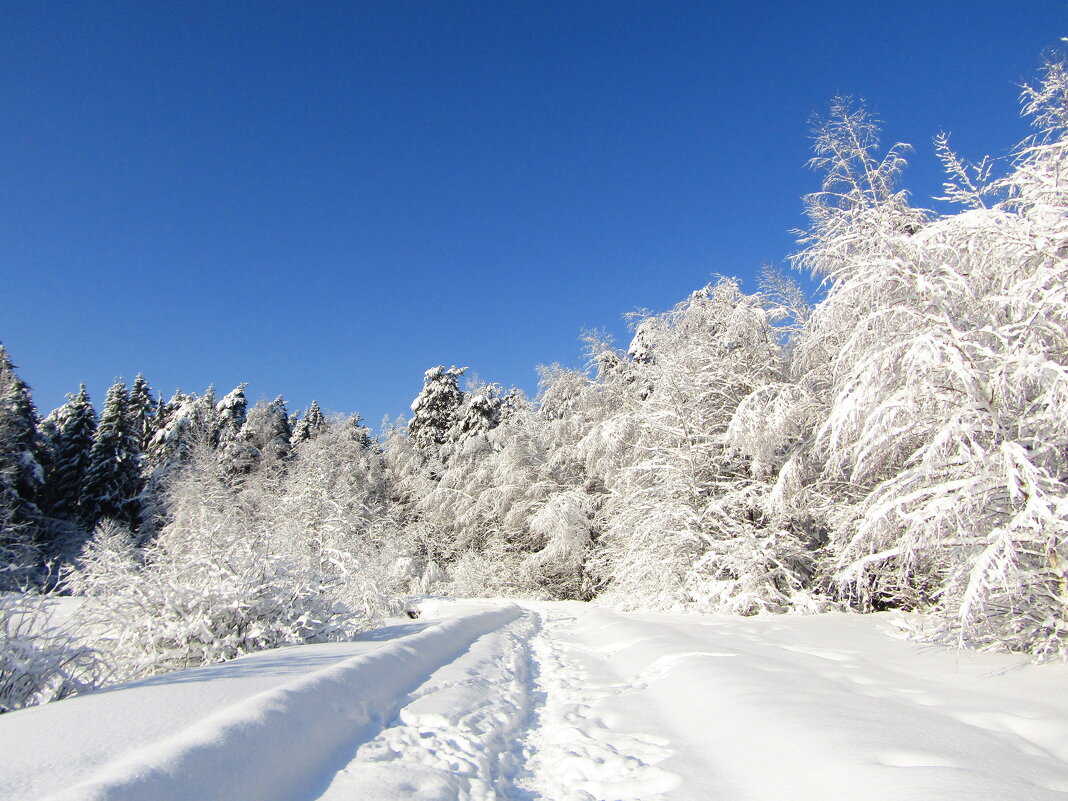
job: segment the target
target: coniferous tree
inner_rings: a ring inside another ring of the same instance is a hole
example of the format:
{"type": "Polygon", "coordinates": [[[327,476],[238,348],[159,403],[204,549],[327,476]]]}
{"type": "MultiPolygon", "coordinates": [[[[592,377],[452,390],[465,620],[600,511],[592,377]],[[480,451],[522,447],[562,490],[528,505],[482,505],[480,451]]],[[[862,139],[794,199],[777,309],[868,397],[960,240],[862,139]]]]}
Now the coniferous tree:
{"type": "Polygon", "coordinates": [[[244,391],[248,384],[242,383],[223,398],[217,406],[219,418],[219,431],[216,457],[223,469],[223,473],[230,481],[235,477],[249,472],[258,459],[258,451],[251,441],[246,430],[248,418],[248,402],[244,391]]]}
{"type": "Polygon", "coordinates": [[[203,442],[210,443],[213,447],[218,444],[219,428],[219,412],[214,385],[209,385],[204,394],[194,405],[194,416],[197,429],[202,432],[203,442]]]}
{"type": "Polygon", "coordinates": [[[217,441],[219,446],[223,447],[236,439],[247,419],[248,402],[245,393],[246,383],[242,383],[219,401],[216,407],[217,417],[217,441]]]}
{"type": "Polygon", "coordinates": [[[140,489],[140,454],[137,444],[137,436],[128,412],[129,400],[124,382],[118,381],[109,389],[97,429],[82,487],[80,502],[83,518],[90,526],[105,518],[110,518],[125,524],[135,524],[140,515],[137,500],[140,489]]]}
{"type": "Polygon", "coordinates": [[[293,431],[291,427],[286,400],[280,395],[268,405],[267,425],[265,429],[267,435],[264,442],[263,454],[271,461],[280,461],[289,456],[292,447],[293,431]]]}
{"type": "Polygon", "coordinates": [[[148,462],[157,476],[168,473],[177,466],[187,463],[198,446],[205,445],[212,449],[217,445],[219,434],[219,417],[213,387],[209,387],[203,396],[187,395],[179,391],[174,393],[161,417],[162,423],[154,435],[149,453],[148,462]]]}
{"type": "Polygon", "coordinates": [[[44,478],[39,459],[42,445],[37,429],[37,417],[28,386],[19,378],[4,346],[0,344],[0,548],[17,547],[28,544],[38,532],[41,516],[36,500],[44,478]]]}
{"type": "Polygon", "coordinates": [[[326,428],[327,422],[323,415],[317,401],[313,400],[303,416],[299,418],[293,426],[293,444],[314,439],[326,428]]]}
{"type": "Polygon", "coordinates": [[[462,408],[457,410],[455,423],[449,439],[460,442],[496,428],[500,421],[502,405],[501,386],[496,384],[478,384],[465,393],[462,408]]]}
{"type": "Polygon", "coordinates": [[[142,453],[146,453],[149,449],[151,441],[156,429],[156,416],[158,405],[152,396],[150,387],[146,379],[139,373],[136,377],[130,391],[128,409],[133,429],[137,437],[138,447],[142,453]]]}
{"type": "MultiPolygon", "coordinates": [[[[342,424],[343,428],[351,439],[362,447],[369,450],[375,446],[375,440],[369,428],[365,425],[361,416],[357,413],[346,419],[342,424]]],[[[329,429],[329,422],[327,426],[329,429]]]]}
{"type": "Polygon", "coordinates": [[[50,500],[50,512],[59,517],[72,520],[78,517],[82,486],[86,475],[98,423],[97,415],[90,401],[85,385],[81,384],[78,395],[68,395],[68,402],[54,412],[54,428],[51,438],[51,454],[50,465],[47,475],[47,493],[50,500]]]}
{"type": "Polygon", "coordinates": [[[266,466],[273,466],[288,457],[292,449],[293,434],[284,398],[280,396],[270,403],[259,402],[250,411],[237,439],[228,448],[223,459],[227,472],[232,475],[245,475],[253,473],[266,466]]]}
{"type": "Polygon", "coordinates": [[[59,424],[59,414],[65,407],[59,407],[40,420],[37,426],[38,441],[39,443],[38,460],[44,480],[44,484],[39,493],[38,505],[44,512],[51,508],[51,495],[49,485],[59,424]]]}
{"type": "Polygon", "coordinates": [[[194,399],[177,389],[165,404],[161,397],[158,403],[156,417],[156,428],[147,455],[148,463],[155,474],[165,473],[174,465],[183,462],[192,448],[192,443],[187,406],[194,399]]]}
{"type": "Polygon", "coordinates": [[[467,368],[452,367],[447,369],[439,365],[425,372],[423,389],[410,406],[414,415],[408,424],[408,434],[414,443],[423,448],[441,445],[448,442],[464,399],[463,394],[459,387],[458,381],[467,368]]]}
{"type": "Polygon", "coordinates": [[[156,436],[166,427],[175,409],[169,401],[164,399],[161,393],[157,398],[155,411],[153,419],[153,427],[152,434],[145,452],[151,462],[155,445],[156,436]]]}

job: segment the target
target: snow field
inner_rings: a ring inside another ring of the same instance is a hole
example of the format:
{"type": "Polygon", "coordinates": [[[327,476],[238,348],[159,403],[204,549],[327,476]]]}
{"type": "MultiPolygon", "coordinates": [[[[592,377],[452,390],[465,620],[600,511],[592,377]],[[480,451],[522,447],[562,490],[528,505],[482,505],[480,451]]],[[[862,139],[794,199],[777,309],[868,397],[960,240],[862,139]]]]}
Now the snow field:
{"type": "Polygon", "coordinates": [[[1064,799],[1068,790],[1068,694],[1064,692],[1065,665],[1020,666],[1014,658],[923,647],[886,636],[886,617],[831,614],[802,618],[731,619],[699,616],[626,615],[592,607],[578,622],[573,635],[611,657],[618,670],[633,675],[633,691],[643,693],[669,727],[662,733],[676,743],[676,754],[662,765],[684,779],[672,799],[824,801],[829,798],[898,801],[906,797],[931,801],[1064,799]]]}
{"type": "Polygon", "coordinates": [[[421,619],[370,632],[359,642],[277,649],[206,668],[175,673],[0,716],[0,798],[274,801],[400,801],[852,801],[1054,801],[1068,796],[1068,664],[1023,665],[1016,657],[918,645],[899,638],[888,614],[745,617],[619,613],[590,604],[428,601],[421,619]]]}

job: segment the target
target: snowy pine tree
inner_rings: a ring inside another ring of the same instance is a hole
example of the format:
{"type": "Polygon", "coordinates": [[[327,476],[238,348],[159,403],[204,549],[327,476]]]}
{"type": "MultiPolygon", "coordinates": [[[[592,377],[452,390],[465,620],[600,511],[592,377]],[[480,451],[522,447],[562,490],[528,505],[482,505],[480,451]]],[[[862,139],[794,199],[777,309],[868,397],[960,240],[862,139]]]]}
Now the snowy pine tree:
{"type": "Polygon", "coordinates": [[[68,395],[68,402],[54,412],[54,430],[51,437],[52,451],[47,479],[48,495],[50,499],[50,511],[57,516],[71,520],[79,518],[82,487],[87,472],[98,423],[97,415],[90,401],[85,385],[81,384],[77,395],[68,395]]]}
{"type": "Polygon", "coordinates": [[[470,438],[487,432],[497,427],[500,421],[502,405],[501,386],[496,384],[481,383],[469,388],[468,392],[464,393],[462,407],[456,412],[456,420],[448,438],[460,443],[470,438]]]}
{"type": "Polygon", "coordinates": [[[249,411],[245,422],[237,438],[228,446],[223,456],[224,467],[231,476],[247,475],[265,467],[275,466],[290,455],[292,448],[293,431],[290,425],[288,412],[284,398],[280,396],[270,403],[259,402],[249,411]]]}
{"type": "Polygon", "coordinates": [[[467,368],[437,366],[425,372],[423,389],[411,405],[412,417],[408,424],[408,435],[418,446],[426,448],[444,444],[449,441],[463,403],[464,396],[457,383],[467,368]]]}
{"type": "Polygon", "coordinates": [[[295,444],[313,439],[319,435],[326,427],[327,422],[317,402],[313,400],[308,408],[293,426],[293,443],[295,444]]]}
{"type": "Polygon", "coordinates": [[[140,455],[137,443],[138,437],[128,411],[129,400],[124,382],[118,381],[108,390],[85,473],[79,505],[86,523],[92,526],[106,517],[125,524],[133,524],[140,518],[137,498],[141,486],[140,455]]]}
{"type": "Polygon", "coordinates": [[[217,408],[213,387],[209,387],[203,396],[189,395],[176,391],[161,414],[157,413],[157,429],[152,440],[148,462],[157,476],[166,474],[176,467],[187,463],[198,446],[215,447],[219,438],[220,413],[217,408]]]}
{"type": "Polygon", "coordinates": [[[157,403],[153,398],[147,381],[140,372],[136,377],[130,391],[128,407],[128,411],[133,429],[136,435],[139,449],[143,454],[147,452],[157,427],[156,421],[157,403]]]}
{"type": "Polygon", "coordinates": [[[248,383],[242,383],[220,400],[216,407],[218,422],[218,442],[221,448],[236,439],[245,423],[247,418],[248,401],[245,392],[248,383]]]}
{"type": "Polygon", "coordinates": [[[289,417],[286,400],[280,395],[266,406],[265,424],[262,430],[263,436],[261,450],[268,462],[279,462],[290,455],[292,447],[293,432],[289,421],[289,417]]]}
{"type": "Polygon", "coordinates": [[[28,546],[36,534],[42,516],[35,500],[45,478],[38,458],[42,447],[37,430],[37,417],[28,386],[19,378],[4,346],[0,344],[0,560],[7,561],[13,557],[12,550],[19,550],[28,546]]]}

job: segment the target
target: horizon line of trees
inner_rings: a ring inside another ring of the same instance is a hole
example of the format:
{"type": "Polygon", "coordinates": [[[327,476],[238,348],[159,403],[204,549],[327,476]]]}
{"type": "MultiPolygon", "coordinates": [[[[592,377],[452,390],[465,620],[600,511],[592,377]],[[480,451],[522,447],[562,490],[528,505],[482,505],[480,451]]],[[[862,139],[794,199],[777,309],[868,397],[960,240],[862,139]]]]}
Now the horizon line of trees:
{"type": "Polygon", "coordinates": [[[290,413],[283,397],[249,406],[243,383],[218,400],[212,385],[201,395],[176,391],[168,401],[154,395],[146,379],[139,373],[129,388],[120,378],[108,390],[99,414],[93,406],[84,383],[65,402],[42,419],[33,404],[30,388],[20,378],[5,346],[0,342],[0,560],[8,569],[8,579],[24,582],[56,560],[67,561],[76,556],[89,533],[104,520],[113,521],[134,531],[140,541],[151,537],[164,521],[163,490],[173,472],[188,464],[196,447],[211,447],[234,480],[288,456],[297,444],[315,438],[328,424],[316,400],[302,412],[290,413]]]}

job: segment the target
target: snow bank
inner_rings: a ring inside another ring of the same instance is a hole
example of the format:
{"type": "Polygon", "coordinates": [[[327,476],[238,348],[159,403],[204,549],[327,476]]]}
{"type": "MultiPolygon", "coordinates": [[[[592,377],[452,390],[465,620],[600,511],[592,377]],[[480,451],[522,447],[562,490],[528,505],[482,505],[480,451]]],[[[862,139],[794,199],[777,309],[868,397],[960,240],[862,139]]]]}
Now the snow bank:
{"type": "Polygon", "coordinates": [[[165,801],[233,799],[235,788],[240,788],[240,797],[272,801],[319,794],[336,769],[346,763],[358,745],[379,730],[394,714],[399,699],[423,682],[440,665],[458,657],[476,638],[513,620],[522,613],[511,605],[473,612],[441,622],[232,705],[162,741],[146,746],[104,766],[87,781],[49,796],[50,801],[117,801],[121,799],[165,801]]]}

